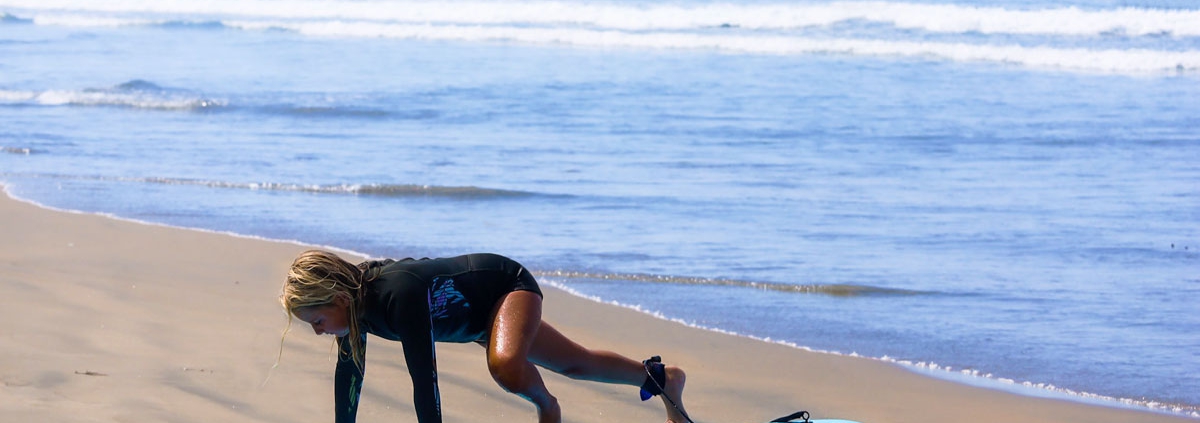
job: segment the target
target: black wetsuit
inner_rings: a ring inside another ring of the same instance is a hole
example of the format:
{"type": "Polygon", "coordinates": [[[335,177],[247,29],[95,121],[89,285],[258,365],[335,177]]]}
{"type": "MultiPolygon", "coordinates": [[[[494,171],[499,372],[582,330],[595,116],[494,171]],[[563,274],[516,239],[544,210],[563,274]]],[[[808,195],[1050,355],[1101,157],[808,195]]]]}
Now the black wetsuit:
{"type": "MultiPolygon", "coordinates": [[[[385,339],[402,342],[405,359],[412,380],[415,409],[419,423],[441,422],[440,397],[438,389],[434,341],[463,343],[483,340],[490,328],[493,308],[503,296],[513,291],[526,290],[542,295],[533,276],[518,263],[505,257],[493,254],[472,254],[450,258],[370,261],[359,265],[366,273],[359,322],[365,355],[366,332],[385,339]]],[[[348,337],[339,337],[338,342],[340,351],[335,374],[335,422],[348,423],[355,419],[364,374],[350,356],[348,337]]]]}

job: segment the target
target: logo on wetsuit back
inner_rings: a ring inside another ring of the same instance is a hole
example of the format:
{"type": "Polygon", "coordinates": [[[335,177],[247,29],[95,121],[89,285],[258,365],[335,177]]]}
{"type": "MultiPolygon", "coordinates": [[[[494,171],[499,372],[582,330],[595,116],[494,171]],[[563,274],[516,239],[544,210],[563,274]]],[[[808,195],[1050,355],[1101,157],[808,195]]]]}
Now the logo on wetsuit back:
{"type": "Polygon", "coordinates": [[[440,277],[433,279],[433,285],[431,297],[430,311],[432,319],[439,319],[444,318],[453,313],[471,308],[463,294],[456,289],[453,279],[442,279],[440,277]]]}

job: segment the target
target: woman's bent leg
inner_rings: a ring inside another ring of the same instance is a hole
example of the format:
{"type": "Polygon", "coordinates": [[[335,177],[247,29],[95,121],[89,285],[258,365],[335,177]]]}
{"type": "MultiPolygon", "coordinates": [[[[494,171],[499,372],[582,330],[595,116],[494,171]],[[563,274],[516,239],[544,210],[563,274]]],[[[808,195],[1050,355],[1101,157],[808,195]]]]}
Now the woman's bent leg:
{"type": "MultiPolygon", "coordinates": [[[[529,359],[541,366],[574,379],[639,386],[647,380],[647,373],[644,364],[610,351],[587,349],[566,337],[550,325],[542,321],[529,351],[529,359]]],[[[679,406],[679,411],[664,399],[668,422],[683,423],[688,421],[681,412],[683,408],[682,396],[687,376],[682,370],[673,366],[665,366],[667,380],[663,391],[679,406]]]]}
{"type": "Polygon", "coordinates": [[[531,361],[530,353],[541,324],[541,297],[535,293],[527,291],[515,291],[506,295],[496,307],[487,347],[488,367],[493,377],[502,388],[532,402],[538,409],[539,423],[561,423],[561,413],[556,398],[552,396],[546,388],[536,368],[531,361]]]}

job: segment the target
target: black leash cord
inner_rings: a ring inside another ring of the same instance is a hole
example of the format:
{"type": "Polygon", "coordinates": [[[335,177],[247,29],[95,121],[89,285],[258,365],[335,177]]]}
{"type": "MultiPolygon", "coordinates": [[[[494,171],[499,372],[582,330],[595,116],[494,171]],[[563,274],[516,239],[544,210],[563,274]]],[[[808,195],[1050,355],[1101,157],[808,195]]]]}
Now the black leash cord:
{"type": "Polygon", "coordinates": [[[810,414],[806,411],[799,411],[787,416],[781,417],[771,421],[771,423],[784,423],[791,422],[798,418],[803,419],[804,423],[809,423],[810,414]]]}
{"type": "MultiPolygon", "coordinates": [[[[663,398],[690,423],[695,423],[685,411],[679,407],[677,403],[667,394],[663,385],[658,382],[654,376],[648,363],[644,363],[644,367],[650,381],[654,383],[663,398]]],[[[770,423],[789,423],[798,418],[803,419],[803,423],[810,423],[810,414],[806,411],[799,411],[792,414],[772,420],[770,423]]],[[[665,380],[665,372],[664,377],[665,380]]]]}
{"type": "Polygon", "coordinates": [[[644,365],[645,369],[650,381],[652,381],[658,389],[663,398],[690,423],[695,423],[687,414],[685,411],[680,408],[677,404],[666,392],[664,387],[658,383],[658,381],[654,378],[649,365],[644,365]]]}

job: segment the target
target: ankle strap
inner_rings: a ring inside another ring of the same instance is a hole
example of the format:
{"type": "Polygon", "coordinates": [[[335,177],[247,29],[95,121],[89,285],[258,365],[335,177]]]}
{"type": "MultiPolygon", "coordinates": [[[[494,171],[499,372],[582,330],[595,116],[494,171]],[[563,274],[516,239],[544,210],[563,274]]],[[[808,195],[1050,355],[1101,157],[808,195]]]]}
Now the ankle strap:
{"type": "Polygon", "coordinates": [[[665,369],[660,356],[654,356],[642,362],[647,375],[645,382],[641,385],[640,397],[643,402],[653,397],[662,394],[666,383],[665,369]]]}

